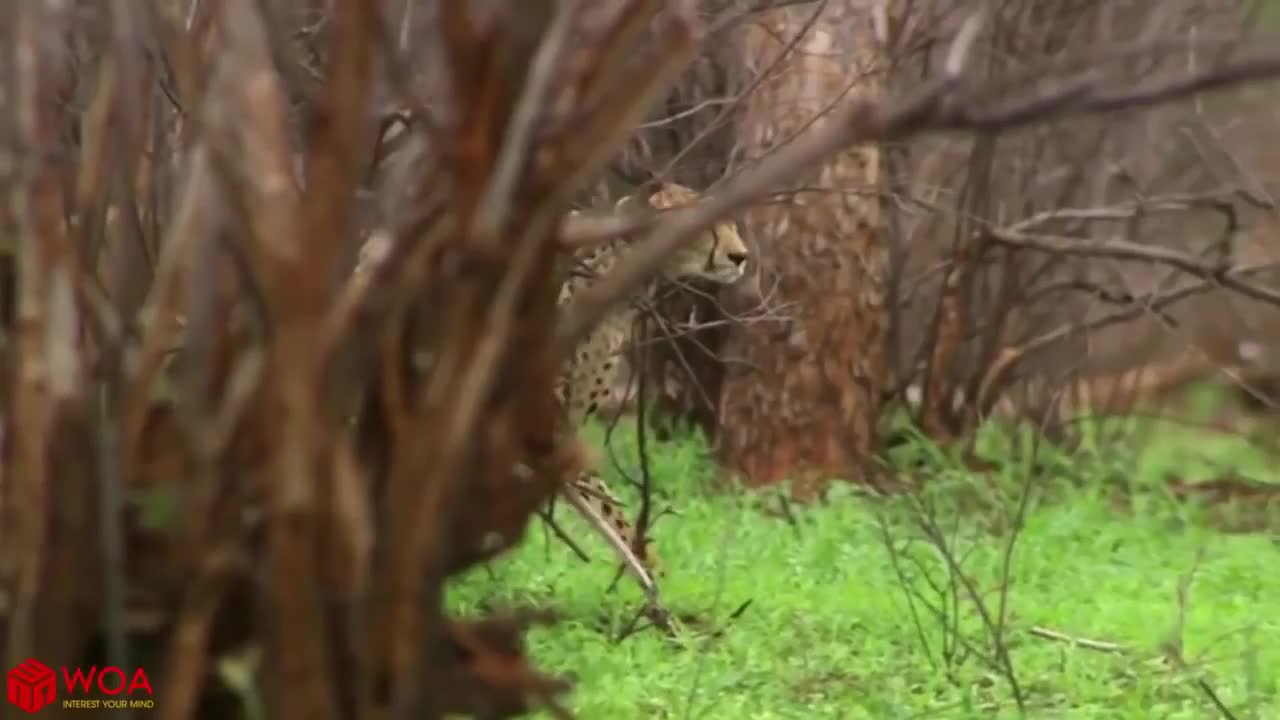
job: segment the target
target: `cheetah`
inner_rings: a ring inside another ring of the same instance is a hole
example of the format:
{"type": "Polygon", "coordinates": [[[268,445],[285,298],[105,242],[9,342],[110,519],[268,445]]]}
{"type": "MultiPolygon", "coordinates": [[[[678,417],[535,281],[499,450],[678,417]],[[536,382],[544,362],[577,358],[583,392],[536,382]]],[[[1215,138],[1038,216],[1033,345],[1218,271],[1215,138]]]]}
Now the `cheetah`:
{"type": "MultiPolygon", "coordinates": [[[[652,283],[608,315],[582,341],[560,371],[554,392],[565,422],[564,432],[575,433],[599,411],[615,381],[641,302],[655,287],[652,283]]],[[[658,562],[651,549],[641,545],[633,527],[624,516],[623,505],[596,473],[586,470],[561,486],[560,493],[604,539],[652,600],[657,589],[653,577],[658,562]]],[[[706,279],[721,285],[735,284],[744,277],[749,251],[734,222],[727,219],[674,253],[660,274],[670,280],[706,279]]],[[[620,236],[573,252],[573,266],[561,287],[558,302],[561,309],[579,292],[610,271],[627,252],[628,241],[620,236]]],[[[390,238],[377,233],[362,246],[352,279],[366,283],[373,267],[386,259],[390,238]]],[[[666,182],[646,199],[651,209],[670,209],[698,200],[698,193],[681,185],[666,182]]],[[[625,210],[638,200],[634,195],[619,200],[614,209],[625,210]]],[[[526,465],[513,468],[516,479],[532,472],[526,465]]]]}
{"type": "MultiPolygon", "coordinates": [[[[605,318],[579,345],[562,370],[555,394],[567,418],[567,432],[575,432],[595,415],[611,391],[642,299],[655,288],[652,284],[605,318]]],[[[654,592],[657,558],[647,544],[642,544],[624,514],[623,506],[597,473],[585,471],[562,487],[561,494],[611,546],[627,569],[651,597],[654,592]]],[[[668,280],[706,279],[721,285],[735,284],[744,277],[749,252],[733,221],[723,221],[692,243],[675,252],[661,273],[668,280]]],[[[626,252],[627,242],[621,237],[575,252],[576,267],[562,286],[558,302],[563,308],[576,294],[614,267],[626,252]]],[[[646,200],[653,209],[675,208],[696,200],[699,195],[688,187],[666,182],[646,200]]],[[[615,207],[622,210],[636,200],[634,196],[621,199],[615,207]]]]}

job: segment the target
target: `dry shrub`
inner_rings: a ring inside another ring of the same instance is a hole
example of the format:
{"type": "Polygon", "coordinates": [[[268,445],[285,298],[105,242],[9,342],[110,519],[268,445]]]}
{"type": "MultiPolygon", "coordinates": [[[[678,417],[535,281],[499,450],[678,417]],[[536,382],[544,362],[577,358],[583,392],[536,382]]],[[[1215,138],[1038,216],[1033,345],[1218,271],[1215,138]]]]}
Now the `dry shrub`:
{"type": "MultiPolygon", "coordinates": [[[[892,241],[890,361],[895,379],[884,393],[895,398],[912,386],[914,412],[928,431],[941,439],[962,434],[996,403],[1027,413],[1049,413],[1075,380],[1129,369],[1206,342],[1205,327],[1241,339],[1264,340],[1275,331],[1275,264],[1273,184],[1268,156],[1274,100],[1259,87],[1221,97],[1195,96],[1155,108],[1052,117],[1032,126],[973,134],[920,135],[888,144],[886,188],[810,187],[807,191],[885,193],[892,241]],[[1242,284],[1222,283],[1214,274],[1236,276],[1242,284]]],[[[1163,3],[1019,0],[991,7],[966,69],[966,79],[988,84],[983,107],[997,114],[1008,105],[1009,78],[1029,73],[1046,89],[1061,85],[1065,76],[1092,69],[1137,94],[1157,76],[1214,66],[1224,54],[1200,43],[1248,43],[1259,4],[1242,0],[1177,0],[1163,3]]],[[[640,183],[651,177],[675,177],[698,187],[712,186],[734,172],[742,150],[733,142],[746,100],[762,79],[740,63],[734,34],[725,31],[643,125],[613,169],[612,182],[640,183]]],[[[771,267],[760,269],[764,306],[700,289],[670,293],[642,336],[650,349],[641,361],[658,415],[687,418],[715,438],[723,377],[725,337],[743,323],[775,323],[796,312],[792,298],[776,298],[771,267]]],[[[963,25],[985,3],[918,0],[893,4],[886,60],[896,93],[907,95],[936,79],[963,25]]],[[[712,25],[731,29],[740,16],[725,9],[712,25]]],[[[797,22],[794,35],[779,40],[792,43],[809,28],[797,22]]],[[[1256,373],[1280,373],[1275,364],[1256,373]]]]}
{"type": "MultiPolygon", "coordinates": [[[[963,137],[915,138],[896,147],[892,157],[895,236],[893,292],[898,313],[893,344],[900,389],[914,382],[925,397],[916,415],[933,434],[947,437],[970,427],[980,413],[1018,405],[1040,423],[1057,424],[1083,403],[1071,393],[1088,389],[1081,379],[1106,377],[1199,345],[1211,354],[1222,333],[1240,339],[1263,340],[1274,301],[1254,292],[1275,285],[1274,258],[1259,258],[1254,240],[1259,220],[1274,208],[1244,158],[1249,146],[1222,134],[1253,111],[1234,94],[1211,99],[1198,96],[1154,109],[1057,120],[1013,132],[963,137]],[[1215,273],[1245,278],[1244,286],[1215,281],[1215,273]]],[[[1128,61],[1116,71],[1137,89],[1155,74],[1217,62],[1215,53],[1177,44],[1179,39],[1213,37],[1247,39],[1256,4],[1226,0],[1181,0],[1177,2],[1013,2],[995,11],[972,70],[993,78],[1049,64],[1087,67],[1106,51],[1159,41],[1167,50],[1128,61]]],[[[897,84],[906,88],[930,76],[946,56],[945,42],[966,18],[965,4],[922,2],[902,26],[897,84]]]]}
{"type": "Polygon", "coordinates": [[[558,251],[593,231],[560,227],[574,196],[597,180],[649,106],[696,54],[696,24],[679,3],[431,2],[255,2],[39,3],[3,6],[0,184],[11,201],[0,220],[5,415],[0,473],[0,643],[10,667],[33,657],[54,665],[105,664],[151,672],[160,714],[167,718],[239,716],[241,702],[262,702],[274,718],[506,716],[553,701],[564,685],[526,663],[520,637],[541,612],[462,621],[442,613],[446,581],[519,543],[531,515],[582,462],[577,445],[559,441],[552,382],[564,356],[609,309],[653,277],[670,251],[855,141],[891,141],[934,129],[999,131],[1058,113],[1096,113],[1280,72],[1275,54],[1169,77],[1131,97],[1107,74],[1064,75],[1084,87],[1017,82],[994,88],[953,75],[888,100],[855,99],[822,124],[725,183],[700,205],[656,220],[642,247],[561,314],[556,311],[558,251]],[[223,663],[261,669],[247,689],[223,663]],[[362,246],[366,263],[359,275],[349,273],[362,246]]]}
{"type": "Polygon", "coordinates": [[[559,13],[559,3],[399,3],[396,23],[368,3],[264,3],[229,1],[116,6],[25,3],[5,7],[8,165],[5,187],[17,200],[5,228],[12,308],[4,357],[8,408],[1,564],[6,657],[11,666],[32,656],[54,666],[94,663],[149,670],[163,717],[231,714],[218,700],[236,685],[215,671],[230,657],[262,669],[254,694],[278,717],[511,716],[537,702],[562,713],[553,697],[567,686],[527,665],[520,646],[525,627],[548,616],[534,611],[463,621],[442,614],[445,581],[517,544],[531,516],[583,462],[574,443],[560,443],[553,379],[575,334],[557,340],[559,230],[573,192],[605,162],[653,95],[688,58],[695,39],[687,19],[644,2],[620,5],[617,13],[559,13]],[[356,277],[349,273],[363,241],[377,239],[356,277]]]}

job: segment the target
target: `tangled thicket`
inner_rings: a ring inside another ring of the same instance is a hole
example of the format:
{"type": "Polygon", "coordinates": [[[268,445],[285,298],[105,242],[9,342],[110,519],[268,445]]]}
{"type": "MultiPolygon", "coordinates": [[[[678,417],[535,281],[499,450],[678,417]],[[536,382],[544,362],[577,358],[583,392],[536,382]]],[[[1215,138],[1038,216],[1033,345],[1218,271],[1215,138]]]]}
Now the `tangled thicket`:
{"type": "Polygon", "coordinates": [[[106,661],[165,668],[159,690],[165,716],[189,717],[206,693],[208,661],[261,643],[264,697],[282,717],[364,716],[388,708],[433,718],[449,711],[492,717],[514,712],[564,686],[526,667],[517,641],[528,616],[461,623],[441,616],[444,580],[510,547],[577,457],[551,441],[557,418],[550,387],[567,342],[553,344],[557,236],[572,190],[603,163],[649,97],[634,87],[662,87],[638,54],[676,71],[694,46],[690,26],[678,15],[663,18],[665,42],[632,55],[630,46],[652,7],[574,27],[552,2],[530,2],[485,16],[462,3],[442,4],[428,21],[443,68],[448,111],[433,111],[415,98],[389,29],[373,4],[339,3],[311,37],[325,61],[309,66],[282,19],[255,2],[192,5],[189,17],[152,3],[142,23],[132,10],[79,7],[72,13],[33,3],[13,8],[14,136],[28,147],[15,182],[25,192],[14,219],[18,274],[10,393],[20,425],[5,474],[8,657],[82,658],[101,627],[106,661]],[[399,138],[423,153],[400,165],[381,207],[363,207],[370,167],[399,138]],[[361,278],[346,280],[355,250],[375,225],[391,235],[389,254],[361,278]],[[566,57],[566,37],[580,32],[596,38],[566,57]],[[418,372],[414,353],[432,354],[432,372],[418,372]],[[532,478],[512,479],[518,460],[536,469],[532,478]],[[86,552],[85,538],[102,538],[102,554],[86,552]],[[375,102],[373,87],[385,87],[395,102],[375,102]],[[600,59],[601,48],[629,53],[600,59]]]}
{"type": "Polygon", "coordinates": [[[245,692],[219,662],[230,658],[262,669],[254,692],[280,718],[510,716],[566,687],[526,664],[519,637],[540,612],[462,622],[442,613],[445,581],[518,543],[532,514],[582,460],[576,447],[557,444],[553,379],[563,357],[606,311],[654,273],[666,254],[725,215],[855,141],[895,138],[931,129],[1000,129],[1056,112],[1097,112],[1277,72],[1273,55],[1176,76],[1125,99],[1096,74],[1048,91],[1031,75],[1001,85],[1007,101],[996,105],[957,71],[890,101],[855,100],[696,207],[654,219],[643,248],[561,314],[555,305],[561,246],[611,229],[564,226],[573,194],[596,179],[655,101],[697,55],[703,27],[686,2],[393,2],[405,13],[393,24],[375,2],[38,2],[5,5],[1,180],[12,203],[3,220],[5,442],[0,515],[0,640],[10,666],[29,657],[156,668],[157,711],[165,718],[211,717],[245,692]],[[360,278],[348,274],[360,247],[376,230],[387,252],[360,278]],[[517,462],[533,468],[532,477],[513,477],[517,462]]]}

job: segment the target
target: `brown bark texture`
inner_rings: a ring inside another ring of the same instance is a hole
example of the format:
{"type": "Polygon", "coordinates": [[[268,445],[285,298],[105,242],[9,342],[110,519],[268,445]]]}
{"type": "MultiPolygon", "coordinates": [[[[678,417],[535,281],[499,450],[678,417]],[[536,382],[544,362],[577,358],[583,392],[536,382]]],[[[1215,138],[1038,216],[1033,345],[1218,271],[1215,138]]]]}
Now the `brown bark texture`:
{"type": "MultiPolygon", "coordinates": [[[[859,480],[865,475],[865,460],[874,446],[879,389],[884,376],[886,246],[877,187],[881,179],[878,147],[865,144],[837,154],[775,198],[748,211],[742,221],[756,236],[763,267],[775,277],[765,283],[776,288],[777,302],[787,309],[788,321],[736,327],[725,354],[740,360],[729,365],[721,400],[720,461],[749,485],[760,486],[793,480],[793,494],[802,501],[820,494],[828,478],[859,480]]],[[[740,138],[749,161],[764,156],[807,128],[824,123],[827,110],[860,93],[877,93],[882,83],[879,46],[869,12],[831,2],[811,24],[812,9],[787,8],[766,13],[745,29],[745,64],[766,76],[748,99],[740,138]]]]}

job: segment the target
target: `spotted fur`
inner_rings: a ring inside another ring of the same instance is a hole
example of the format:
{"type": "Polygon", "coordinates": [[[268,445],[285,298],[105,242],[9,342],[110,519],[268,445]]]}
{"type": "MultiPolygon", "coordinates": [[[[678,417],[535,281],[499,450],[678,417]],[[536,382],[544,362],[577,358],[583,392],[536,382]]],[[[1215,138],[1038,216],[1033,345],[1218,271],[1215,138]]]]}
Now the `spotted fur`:
{"type": "MultiPolygon", "coordinates": [[[[641,297],[635,297],[605,317],[581,343],[562,370],[555,389],[569,432],[574,432],[589,420],[606,400],[618,372],[641,297]]],[[[585,472],[562,486],[562,494],[614,550],[630,572],[652,597],[657,560],[651,549],[640,542],[625,515],[624,506],[595,472],[585,472]]],[[[749,252],[733,221],[722,221],[701,237],[677,250],[662,271],[663,276],[673,280],[702,278],[726,285],[742,280],[749,252]]],[[[616,238],[575,252],[575,266],[560,289],[559,304],[567,304],[575,294],[609,272],[627,252],[628,244],[624,238],[616,238]]],[[[367,283],[373,268],[386,259],[390,246],[390,238],[381,233],[373,236],[362,248],[353,279],[367,283]]],[[[698,193],[677,184],[665,184],[647,199],[653,209],[675,208],[697,200],[698,193]]],[[[637,200],[626,197],[616,205],[620,209],[637,200]]],[[[517,467],[514,474],[518,477],[529,469],[517,467]]],[[[652,286],[641,291],[641,296],[649,292],[652,286]]]]}
{"type": "MultiPolygon", "coordinates": [[[[637,296],[606,317],[578,347],[563,370],[556,391],[568,419],[568,427],[575,431],[589,420],[606,401],[615,380],[637,311],[637,296]]],[[[647,591],[653,592],[658,563],[655,551],[640,539],[625,514],[623,505],[595,472],[583,472],[572,482],[566,484],[562,493],[614,550],[630,572],[647,591]]],[[[736,283],[743,277],[749,252],[733,221],[724,221],[673,255],[662,274],[670,280],[701,278],[724,284],[736,283]]],[[[563,306],[577,293],[611,270],[627,252],[627,241],[619,238],[584,249],[576,254],[577,266],[562,287],[559,300],[563,306]]],[[[648,198],[648,204],[655,209],[674,208],[697,200],[698,194],[677,184],[666,184],[648,198]]],[[[631,198],[624,198],[618,208],[635,201],[631,198]]]]}

